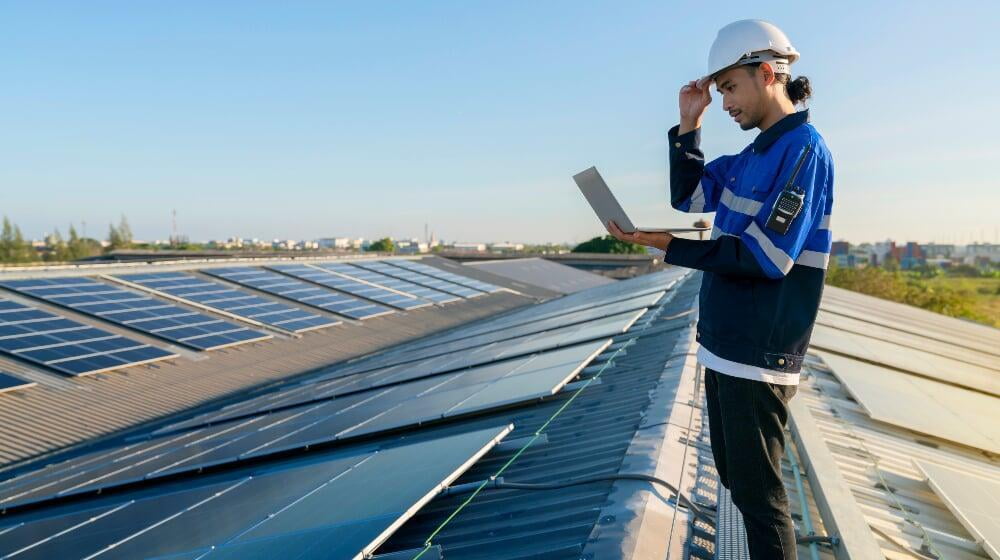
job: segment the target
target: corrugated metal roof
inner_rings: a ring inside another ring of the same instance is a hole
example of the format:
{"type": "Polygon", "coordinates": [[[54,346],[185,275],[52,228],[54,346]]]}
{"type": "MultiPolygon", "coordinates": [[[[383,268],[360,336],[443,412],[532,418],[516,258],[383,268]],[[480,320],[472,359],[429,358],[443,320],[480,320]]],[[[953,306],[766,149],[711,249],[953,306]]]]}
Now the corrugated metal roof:
{"type": "MultiPolygon", "coordinates": [[[[278,335],[267,341],[205,353],[170,347],[182,356],[173,360],[121,369],[88,377],[68,378],[0,355],[0,369],[37,383],[36,387],[0,395],[0,466],[7,467],[56,451],[94,442],[98,438],[132,429],[183,411],[236,398],[250,390],[291,379],[331,364],[388,348],[398,344],[532,303],[533,299],[507,290],[472,299],[359,321],[355,321],[295,337],[278,335]]],[[[160,265],[88,265],[75,271],[79,274],[195,269],[205,265],[176,263],[160,265]]],[[[114,325],[101,323],[101,328],[163,347],[164,342],[114,325]]],[[[96,324],[94,319],[32,300],[31,304],[89,324],[96,324]]],[[[17,278],[67,275],[64,269],[8,272],[17,278]]],[[[257,265],[272,261],[252,261],[257,265]]],[[[4,294],[18,300],[18,295],[4,294]]]]}
{"type": "MultiPolygon", "coordinates": [[[[642,278],[639,285],[675,286],[625,333],[614,337],[611,348],[584,370],[580,379],[544,401],[423,428],[410,429],[418,439],[432,431],[436,437],[512,422],[518,427],[497,450],[480,460],[474,468],[479,472],[495,470],[516,453],[519,458],[505,475],[515,482],[542,482],[579,474],[616,473],[629,453],[633,434],[649,416],[649,404],[670,393],[677,381],[684,361],[667,362],[669,357],[661,349],[677,344],[681,337],[691,338],[691,306],[698,286],[687,281],[674,285],[678,270],[642,278]],[[544,428],[544,437],[521,453],[524,438],[544,428]],[[566,406],[563,414],[549,423],[554,413],[566,406]],[[633,344],[625,349],[623,345],[629,339],[633,344]]],[[[446,527],[435,539],[447,557],[517,557],[579,554],[599,520],[600,511],[615,484],[599,482],[557,492],[531,492],[530,517],[521,517],[525,493],[506,490],[486,493],[462,513],[461,522],[446,527]],[[485,535],[480,524],[494,522],[507,527],[492,536],[485,535]],[[537,538],[523,539],[532,533],[537,538]]],[[[447,514],[448,498],[442,497],[421,510],[420,514],[379,551],[420,547],[427,535],[419,536],[424,526],[447,514]]],[[[592,305],[590,298],[568,296],[565,301],[592,305]]],[[[627,291],[629,283],[617,283],[609,287],[627,291]]],[[[245,353],[259,359],[263,350],[259,348],[245,353]]],[[[174,415],[174,419],[191,417],[190,411],[174,415]]],[[[468,474],[462,480],[473,480],[477,475],[468,474]]],[[[654,433],[655,423],[647,432],[654,433]]]]}
{"type": "MultiPolygon", "coordinates": [[[[689,279],[669,292],[670,299],[642,318],[650,322],[615,338],[618,345],[639,334],[639,339],[600,376],[600,382],[583,389],[564,411],[547,424],[552,415],[573,398],[573,391],[564,391],[552,399],[507,416],[516,425],[506,445],[495,448],[455,483],[472,483],[491,477],[502,467],[505,481],[531,483],[556,482],[579,476],[619,473],[638,430],[652,412],[651,403],[656,402],[669,408],[655,412],[669,414],[670,401],[655,401],[659,388],[662,394],[673,393],[680,381],[685,363],[681,358],[667,362],[671,354],[663,349],[672,348],[683,338],[693,338],[691,310],[699,285],[689,279]],[[544,426],[545,442],[533,444],[521,453],[517,441],[524,441],[544,426]]],[[[622,498],[621,518],[602,514],[612,492],[631,493],[636,489],[632,483],[602,482],[549,491],[489,490],[481,493],[448,522],[432,542],[441,546],[444,557],[470,559],[595,558],[586,548],[598,538],[594,534],[602,527],[625,527],[627,513],[636,518],[645,512],[622,498]]],[[[380,553],[416,549],[469,497],[461,494],[436,498],[379,549],[380,553]]],[[[616,533],[618,548],[642,544],[623,542],[630,537],[622,530],[616,533]]],[[[679,455],[666,455],[672,469],[684,459],[679,455]]],[[[585,369],[582,379],[594,376],[596,367],[585,369]]],[[[642,459],[649,462],[648,450],[643,450],[642,459]]],[[[687,534],[686,524],[678,529],[687,534]]]]}
{"type": "MultiPolygon", "coordinates": [[[[583,373],[554,397],[529,405],[446,423],[416,433],[451,434],[511,421],[516,429],[454,483],[477,483],[502,470],[506,482],[550,483],[587,475],[645,472],[668,480],[705,511],[732,511],[718,484],[710,450],[701,373],[691,354],[700,274],[691,275],[677,285],[583,373]],[[609,365],[606,357],[628,345],[609,365]]],[[[798,532],[806,534],[807,518],[815,534],[853,539],[850,547],[842,543],[799,544],[800,557],[841,558],[873,541],[885,558],[986,558],[986,553],[925,481],[913,459],[994,478],[1000,459],[986,452],[874,420],[856,403],[818,352],[810,352],[795,401],[783,474],[798,532]],[[860,511],[853,525],[831,516],[833,511],[860,511]],[[815,428],[809,438],[801,438],[806,421],[815,428]],[[831,508],[830,499],[846,500],[841,507],[831,508]],[[831,482],[843,492],[833,496],[831,482]]],[[[543,491],[485,489],[470,500],[469,494],[440,495],[426,505],[376,551],[412,558],[434,534],[426,560],[439,553],[448,558],[695,558],[705,560],[727,554],[739,556],[741,539],[732,514],[715,523],[696,518],[664,489],[645,482],[614,480],[543,491]]],[[[252,371],[255,385],[285,378],[290,369],[304,370],[334,354],[327,345],[317,343],[323,331],[298,339],[282,339],[242,351],[236,348],[216,360],[193,361],[185,385],[167,382],[165,373],[154,370],[111,374],[95,381],[55,379],[48,391],[72,395],[58,410],[24,408],[10,419],[35,415],[34,423],[2,437],[26,451],[49,449],[48,436],[100,431],[88,425],[118,418],[137,418],[152,405],[175,421],[193,415],[182,394],[190,386],[200,393],[186,397],[196,403],[212,400],[203,395],[235,395],[234,387],[252,371]],[[65,423],[82,418],[74,433],[65,423]],[[223,360],[230,365],[222,372],[212,369],[223,360]],[[50,415],[60,420],[56,429],[47,425],[50,415]],[[154,395],[147,379],[160,379],[154,395]],[[271,374],[268,364],[283,371],[271,374]]],[[[824,330],[847,332],[861,343],[864,356],[852,356],[847,345],[833,351],[906,371],[906,352],[922,347],[943,359],[995,370],[997,331],[829,287],[823,301],[824,330]]],[[[363,324],[341,343],[362,353],[363,339],[372,336],[376,348],[526,304],[524,296],[500,293],[467,304],[447,307],[447,313],[413,314],[414,323],[363,324]]],[[[677,269],[643,279],[643,283],[677,275],[677,269]]],[[[915,375],[934,376],[940,372],[924,368],[915,375]]],[[[585,299],[587,291],[566,297],[585,299]]]]}
{"type": "MultiPolygon", "coordinates": [[[[837,370],[852,367],[851,355],[837,361],[836,369],[824,362],[822,351],[810,353],[796,399],[805,405],[798,414],[808,414],[817,427],[824,445],[819,451],[829,453],[836,465],[826,474],[841,481],[849,491],[850,506],[860,511],[870,535],[886,558],[940,558],[957,559],[988,558],[985,552],[934,492],[913,461],[924,461],[1000,481],[1000,456],[958,443],[873,419],[853,397],[837,375],[837,370]]],[[[874,323],[879,327],[861,340],[871,343],[880,337],[882,351],[859,358],[899,364],[910,350],[903,346],[886,346],[884,333],[908,333],[916,344],[935,351],[942,364],[961,370],[972,355],[981,360],[986,356],[986,366],[996,368],[1000,365],[987,357],[1000,346],[989,346],[989,340],[1000,341],[1000,331],[855,293],[828,287],[823,304],[862,321],[874,323]],[[944,355],[945,347],[959,353],[967,359],[960,361],[944,355]]],[[[938,374],[935,370],[922,371],[910,375],[938,374]]],[[[879,370],[864,363],[870,374],[879,370]]],[[[949,402],[946,406],[961,407],[961,402],[949,402]]],[[[990,398],[980,393],[976,398],[990,398]]]]}

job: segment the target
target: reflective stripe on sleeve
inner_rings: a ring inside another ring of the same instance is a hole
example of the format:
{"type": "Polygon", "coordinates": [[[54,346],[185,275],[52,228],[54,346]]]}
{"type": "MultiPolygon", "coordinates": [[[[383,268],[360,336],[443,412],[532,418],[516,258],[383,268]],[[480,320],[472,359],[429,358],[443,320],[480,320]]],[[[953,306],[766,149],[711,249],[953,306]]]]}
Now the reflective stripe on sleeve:
{"type": "Polygon", "coordinates": [[[690,197],[691,205],[688,212],[697,213],[702,212],[705,206],[705,199],[703,187],[700,180],[694,192],[690,197]]]}
{"type": "Polygon", "coordinates": [[[822,269],[827,269],[830,255],[822,252],[807,250],[803,250],[800,255],[795,261],[795,264],[799,264],[822,269]]]}
{"type": "Polygon", "coordinates": [[[755,222],[751,222],[747,228],[746,233],[755,239],[764,253],[768,258],[783,274],[787,274],[791,269],[794,263],[790,257],[783,251],[774,245],[773,243],[759,227],[755,222]]]}

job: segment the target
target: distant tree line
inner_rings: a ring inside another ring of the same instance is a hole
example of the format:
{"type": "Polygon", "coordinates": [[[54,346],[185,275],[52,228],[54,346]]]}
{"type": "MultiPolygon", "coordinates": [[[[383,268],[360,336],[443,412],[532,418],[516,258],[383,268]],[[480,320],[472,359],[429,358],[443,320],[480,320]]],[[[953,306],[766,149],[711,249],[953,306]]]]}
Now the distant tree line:
{"type": "Polygon", "coordinates": [[[602,253],[625,254],[647,254],[646,248],[641,245],[622,241],[610,235],[606,235],[602,237],[595,237],[576,246],[573,250],[574,253],[602,253]]]}
{"type": "Polygon", "coordinates": [[[2,229],[0,231],[0,263],[11,264],[42,262],[67,262],[99,255],[103,252],[131,247],[133,243],[133,236],[127,220],[123,214],[118,225],[110,224],[107,248],[98,240],[80,236],[72,223],[68,228],[68,233],[65,238],[58,228],[44,238],[44,246],[36,248],[31,242],[25,239],[19,227],[4,215],[2,229]]]}
{"type": "Polygon", "coordinates": [[[374,252],[393,252],[395,248],[394,244],[391,238],[386,237],[374,241],[368,246],[367,251],[374,252]]]}

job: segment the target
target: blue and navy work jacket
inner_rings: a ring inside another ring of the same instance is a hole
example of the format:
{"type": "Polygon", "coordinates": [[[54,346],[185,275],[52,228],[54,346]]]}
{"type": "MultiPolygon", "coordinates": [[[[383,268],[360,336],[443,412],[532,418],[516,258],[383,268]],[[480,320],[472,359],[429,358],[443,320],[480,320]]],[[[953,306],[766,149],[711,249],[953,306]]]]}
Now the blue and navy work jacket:
{"type": "Polygon", "coordinates": [[[710,352],[727,360],[783,372],[798,372],[810,339],[821,298],[831,246],[830,217],[833,201],[833,162],[822,137],[809,122],[808,109],[787,116],[764,131],[739,154],[719,157],[706,164],[700,146],[700,128],[679,136],[677,125],[668,132],[670,147],[670,178],[671,204],[676,209],[692,213],[716,213],[711,240],[672,239],[664,256],[664,262],[703,271],[696,340],[710,352]],[[801,209],[783,234],[766,226],[777,199],[787,187],[796,187],[804,195],[801,209]]]}

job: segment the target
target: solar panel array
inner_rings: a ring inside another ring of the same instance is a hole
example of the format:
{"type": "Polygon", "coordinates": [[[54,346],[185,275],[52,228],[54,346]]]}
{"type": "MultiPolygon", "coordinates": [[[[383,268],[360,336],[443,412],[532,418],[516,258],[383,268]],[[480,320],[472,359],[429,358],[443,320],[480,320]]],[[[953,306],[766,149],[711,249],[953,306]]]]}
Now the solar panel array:
{"type": "Polygon", "coordinates": [[[340,324],[337,320],[310,312],[214,281],[205,279],[184,272],[160,272],[116,275],[117,278],[190,302],[212,308],[266,325],[291,332],[299,333],[340,324]]]}
{"type": "Polygon", "coordinates": [[[438,303],[447,303],[462,300],[457,296],[436,290],[410,282],[368,270],[346,263],[318,263],[314,266],[369,283],[385,287],[438,303]]]}
{"type": "MultiPolygon", "coordinates": [[[[557,328],[557,322],[537,322],[536,333],[524,328],[522,336],[506,340],[501,332],[490,338],[445,343],[453,351],[414,362],[382,361],[379,355],[311,380],[301,389],[283,390],[280,405],[265,398],[251,399],[242,407],[227,407],[214,416],[207,415],[165,428],[159,437],[121,449],[97,452],[39,473],[42,479],[33,481],[33,476],[22,477],[15,486],[0,487],[0,504],[9,505],[33,501],[55,495],[88,492],[111,485],[249,458],[332,440],[338,441],[468,412],[553,393],[570,380],[611,342],[609,337],[622,333],[645,312],[645,308],[621,312],[641,304],[658,301],[663,292],[606,305],[591,300],[592,316],[577,316],[581,322],[557,328]],[[126,454],[133,466],[118,461],[118,454],[126,454]]],[[[580,301],[567,306],[579,314],[580,301]]],[[[544,315],[558,314],[559,306],[544,315]]]]}
{"type": "Polygon", "coordinates": [[[260,410],[263,414],[184,432],[164,435],[142,442],[87,454],[33,475],[29,474],[0,487],[0,505],[9,506],[65,495],[87,493],[138,480],[145,480],[334,441],[341,441],[508,405],[554,394],[611,343],[605,339],[516,360],[424,379],[402,379],[393,384],[373,380],[326,391],[327,399],[277,411],[260,410]]]}
{"type": "Polygon", "coordinates": [[[273,270],[289,276],[338,290],[345,293],[393,307],[406,310],[429,306],[432,302],[418,298],[412,295],[402,293],[347,277],[328,270],[323,270],[311,266],[294,264],[295,265],[274,265],[267,267],[273,270]]]}
{"type": "Polygon", "coordinates": [[[381,261],[360,261],[352,264],[358,267],[409,282],[464,298],[472,298],[482,296],[485,292],[477,290],[452,282],[385,263],[381,261]]]}
{"type": "MultiPolygon", "coordinates": [[[[404,349],[398,351],[394,349],[383,353],[375,358],[364,360],[355,365],[336,366],[333,371],[355,371],[360,367],[371,369],[380,365],[412,363],[427,358],[459,353],[464,350],[490,344],[495,349],[503,347],[510,341],[516,343],[538,338],[548,339],[561,333],[571,333],[578,337],[578,327],[585,324],[591,327],[602,324],[600,320],[652,306],[663,296],[663,292],[655,292],[625,300],[591,307],[549,317],[540,317],[526,323],[510,324],[503,328],[466,336],[462,336],[444,337],[435,337],[435,342],[422,345],[409,345],[404,349]]],[[[608,334],[615,334],[616,324],[611,320],[611,329],[608,334]]]]}
{"type": "Polygon", "coordinates": [[[209,350],[268,339],[271,335],[245,327],[125,289],[82,277],[60,277],[2,281],[0,286],[55,304],[139,331],[200,350],[209,350]]]}
{"type": "Polygon", "coordinates": [[[968,389],[823,351],[815,351],[833,370],[836,375],[871,418],[884,422],[984,450],[994,454],[1000,454],[1000,398],[968,389]]]}
{"type": "MultiPolygon", "coordinates": [[[[593,297],[563,298],[482,322],[463,333],[461,328],[422,345],[403,345],[385,355],[375,355],[290,384],[261,390],[266,392],[146,434],[118,441],[0,481],[0,557],[244,558],[369,557],[398,527],[512,430],[509,418],[518,418],[521,406],[557,395],[582,372],[611,358],[613,340],[637,323],[647,327],[652,320],[645,310],[662,304],[667,275],[657,275],[657,280],[594,291],[593,297]],[[468,419],[470,426],[455,426],[458,418],[468,419]]],[[[285,279],[323,292],[336,293],[275,272],[237,267],[210,271],[244,286],[266,290],[261,282],[285,279]]]]}
{"type": "Polygon", "coordinates": [[[4,298],[0,298],[0,351],[8,355],[37,364],[68,375],[83,375],[176,357],[176,354],[100,329],[4,298]]]}
{"type": "Polygon", "coordinates": [[[304,281],[286,276],[275,272],[252,267],[226,267],[205,269],[201,272],[238,284],[347,317],[362,320],[395,312],[391,308],[327,289],[304,281]]]}
{"type": "Polygon", "coordinates": [[[508,423],[415,442],[364,445],[317,454],[309,460],[225,473],[209,482],[108,497],[100,504],[83,511],[56,511],[42,517],[29,515],[0,520],[0,557],[52,559],[60,558],[140,558],[163,557],[180,559],[365,558],[399,525],[437,494],[441,486],[452,482],[513,429],[508,423]]]}
{"type": "Polygon", "coordinates": [[[384,262],[413,271],[468,287],[480,291],[487,293],[491,293],[503,290],[500,287],[468,277],[452,273],[417,261],[402,259],[389,260],[384,262]]]}

